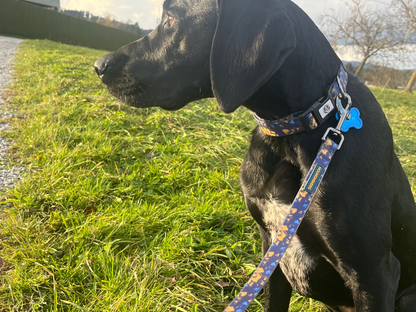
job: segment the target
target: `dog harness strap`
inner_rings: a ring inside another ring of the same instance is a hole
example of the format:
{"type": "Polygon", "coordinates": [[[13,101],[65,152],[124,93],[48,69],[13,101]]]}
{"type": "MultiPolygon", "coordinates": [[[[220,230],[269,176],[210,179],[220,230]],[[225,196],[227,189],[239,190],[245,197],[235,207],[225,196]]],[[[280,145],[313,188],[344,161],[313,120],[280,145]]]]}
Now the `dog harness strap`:
{"type": "Polygon", "coordinates": [[[335,80],[328,89],[328,95],[320,99],[316,102],[307,110],[303,112],[297,112],[283,118],[276,120],[270,120],[262,119],[254,113],[254,117],[263,132],[268,135],[277,137],[289,135],[306,131],[309,132],[314,130],[320,126],[325,120],[331,116],[332,112],[336,110],[334,103],[336,98],[340,94],[344,95],[346,93],[346,89],[348,82],[348,75],[343,65],[341,65],[335,80]]]}
{"type": "Polygon", "coordinates": [[[258,294],[274,271],[289,245],[302,221],[309,206],[322,180],[332,158],[339,146],[328,137],[326,137],[309,172],[298,193],[282,226],[269,249],[266,253],[260,264],[250,279],[228,307],[223,311],[228,312],[243,312],[250,304],[258,294]]]}

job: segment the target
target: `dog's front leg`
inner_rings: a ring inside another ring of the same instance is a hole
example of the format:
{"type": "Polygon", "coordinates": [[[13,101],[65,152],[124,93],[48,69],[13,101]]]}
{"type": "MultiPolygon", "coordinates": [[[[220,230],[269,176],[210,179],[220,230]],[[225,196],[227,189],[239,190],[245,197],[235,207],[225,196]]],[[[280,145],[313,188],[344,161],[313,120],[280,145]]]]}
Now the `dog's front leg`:
{"type": "MultiPolygon", "coordinates": [[[[292,292],[292,288],[288,281],[281,269],[279,265],[275,270],[266,284],[264,288],[264,296],[265,300],[264,311],[271,312],[287,312],[289,307],[292,292]]],[[[262,252],[264,257],[271,244],[271,234],[260,226],[259,225],[260,234],[262,238],[262,252]]]]}
{"type": "MultiPolygon", "coordinates": [[[[279,214],[276,208],[277,202],[271,199],[265,199],[265,200],[249,198],[243,194],[245,199],[246,205],[252,216],[258,224],[259,232],[262,239],[262,252],[263,257],[272,243],[272,237],[271,230],[282,224],[285,216],[284,212],[279,214]]],[[[263,292],[265,300],[265,304],[264,311],[269,312],[287,312],[289,307],[292,292],[292,288],[279,266],[278,266],[264,287],[263,292]]]]}
{"type": "Polygon", "coordinates": [[[416,284],[406,289],[400,294],[399,295],[396,304],[396,311],[399,312],[411,312],[415,311],[416,307],[416,284]]]}

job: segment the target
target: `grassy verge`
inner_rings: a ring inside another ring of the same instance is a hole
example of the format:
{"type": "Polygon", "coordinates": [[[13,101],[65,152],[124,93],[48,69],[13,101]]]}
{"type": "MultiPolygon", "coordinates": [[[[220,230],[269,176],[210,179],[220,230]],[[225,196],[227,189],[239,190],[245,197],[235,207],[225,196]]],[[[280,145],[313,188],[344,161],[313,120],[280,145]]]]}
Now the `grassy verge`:
{"type": "Polygon", "coordinates": [[[416,199],[416,93],[411,94],[389,89],[373,88],[372,90],[382,106],[387,116],[392,129],[395,142],[395,150],[400,160],[410,182],[413,194],[416,199]]]}
{"type": "MultiPolygon", "coordinates": [[[[250,130],[256,125],[249,112],[242,109],[231,115],[221,114],[213,100],[204,100],[190,105],[178,112],[167,112],[157,109],[139,110],[118,104],[103,88],[92,68],[93,62],[106,52],[42,41],[28,40],[22,43],[17,58],[16,75],[18,79],[11,88],[12,106],[19,113],[12,121],[16,129],[9,134],[16,144],[11,157],[22,162],[26,169],[25,177],[15,188],[6,194],[7,200],[0,222],[0,252],[4,262],[0,269],[0,311],[221,311],[245,282],[260,259],[260,242],[255,224],[245,208],[239,190],[238,171],[249,142],[250,130]]],[[[397,149],[415,193],[416,181],[415,97],[388,90],[375,89],[391,120],[397,141],[397,149]]],[[[321,304],[294,295],[291,311],[323,311],[321,304]]],[[[260,298],[252,306],[250,311],[262,311],[260,298]]]]}

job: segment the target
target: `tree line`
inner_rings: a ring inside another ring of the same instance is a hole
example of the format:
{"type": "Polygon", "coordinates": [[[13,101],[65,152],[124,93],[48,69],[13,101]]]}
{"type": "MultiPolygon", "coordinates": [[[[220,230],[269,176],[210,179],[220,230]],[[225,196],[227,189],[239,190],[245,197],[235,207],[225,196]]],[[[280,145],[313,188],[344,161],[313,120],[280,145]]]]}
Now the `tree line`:
{"type": "Polygon", "coordinates": [[[126,23],[117,21],[113,15],[107,13],[107,16],[103,17],[98,16],[94,15],[87,11],[67,10],[64,9],[60,12],[71,16],[107,26],[140,35],[142,35],[141,29],[138,23],[134,23],[129,20],[126,23]]]}
{"type": "Polygon", "coordinates": [[[389,4],[382,7],[376,5],[380,1],[362,0],[342,0],[342,7],[339,11],[331,10],[320,18],[320,25],[336,51],[346,46],[351,46],[363,57],[360,63],[355,69],[355,75],[362,76],[364,68],[368,60],[376,56],[381,59],[387,52],[394,53],[395,57],[407,65],[414,70],[406,84],[405,91],[411,91],[416,82],[416,49],[410,50],[403,49],[407,45],[416,45],[416,0],[394,0],[389,4]]]}

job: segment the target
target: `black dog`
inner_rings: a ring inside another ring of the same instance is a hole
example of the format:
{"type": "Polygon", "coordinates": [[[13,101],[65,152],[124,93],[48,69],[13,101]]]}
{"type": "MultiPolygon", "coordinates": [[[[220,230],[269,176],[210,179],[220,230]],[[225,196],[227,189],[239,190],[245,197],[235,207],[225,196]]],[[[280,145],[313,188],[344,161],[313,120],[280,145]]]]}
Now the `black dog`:
{"type": "MultiPolygon", "coordinates": [[[[95,63],[97,73],[113,95],[129,105],[140,107],[158,106],[170,110],[177,110],[193,100],[214,96],[223,111],[230,113],[242,105],[257,113],[260,117],[271,120],[307,109],[321,96],[336,77],[341,62],[323,35],[305,13],[289,0],[165,0],[162,22],[151,34],[102,58],[95,63]]],[[[361,130],[352,129],[345,134],[346,140],[342,148],[335,156],[315,198],[295,238],[265,289],[267,311],[287,311],[292,290],[325,303],[330,311],[416,312],[416,207],[408,182],[393,149],[392,133],[380,106],[369,90],[354,76],[350,74],[347,92],[352,96],[353,106],[360,110],[364,125],[361,130]]],[[[259,226],[264,250],[269,247],[315,157],[326,129],[337,124],[333,114],[318,130],[279,138],[268,136],[258,128],[254,129],[251,144],[240,173],[243,194],[248,208],[259,226]]]]}

